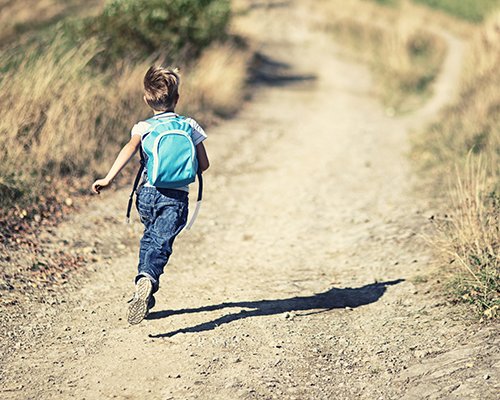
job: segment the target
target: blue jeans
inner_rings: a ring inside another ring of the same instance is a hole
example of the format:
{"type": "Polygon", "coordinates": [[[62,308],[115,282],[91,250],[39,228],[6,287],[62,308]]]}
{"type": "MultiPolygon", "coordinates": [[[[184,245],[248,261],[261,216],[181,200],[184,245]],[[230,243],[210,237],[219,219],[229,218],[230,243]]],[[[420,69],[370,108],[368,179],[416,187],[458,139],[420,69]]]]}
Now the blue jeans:
{"type": "Polygon", "coordinates": [[[153,288],[153,293],[157,291],[159,287],[159,278],[162,273],[172,253],[172,248],[174,240],[186,224],[188,213],[188,193],[183,191],[172,189],[163,189],[152,187],[143,187],[137,198],[136,204],[141,221],[145,227],[143,236],[141,242],[139,257],[138,274],[135,281],[136,283],[142,277],[147,277],[151,280],[153,288]]]}

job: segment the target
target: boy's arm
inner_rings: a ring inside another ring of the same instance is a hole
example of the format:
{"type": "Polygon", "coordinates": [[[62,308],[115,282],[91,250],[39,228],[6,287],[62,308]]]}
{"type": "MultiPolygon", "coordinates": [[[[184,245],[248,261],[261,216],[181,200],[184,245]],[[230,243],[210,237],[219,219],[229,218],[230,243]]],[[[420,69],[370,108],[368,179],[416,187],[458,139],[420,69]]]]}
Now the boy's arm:
{"type": "Polygon", "coordinates": [[[100,190],[106,188],[130,160],[134,155],[138,149],[141,143],[141,136],[136,134],[131,137],[129,142],[122,148],[116,159],[105,178],[97,180],[93,183],[92,187],[92,191],[97,194],[100,194],[100,190]]]}
{"type": "Polygon", "coordinates": [[[204,146],[203,142],[200,142],[196,147],[197,154],[198,164],[202,172],[208,169],[210,164],[208,158],[206,150],[204,146]]]}

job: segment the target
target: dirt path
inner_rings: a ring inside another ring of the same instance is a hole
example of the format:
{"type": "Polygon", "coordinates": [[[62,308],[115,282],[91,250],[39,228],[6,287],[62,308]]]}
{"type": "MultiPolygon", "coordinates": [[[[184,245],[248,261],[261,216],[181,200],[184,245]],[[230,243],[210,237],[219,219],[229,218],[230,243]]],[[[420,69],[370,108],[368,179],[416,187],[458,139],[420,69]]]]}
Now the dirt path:
{"type": "Polygon", "coordinates": [[[388,118],[373,95],[369,71],[344,59],[342,51],[325,37],[310,31],[301,10],[292,3],[280,3],[273,7],[254,7],[249,16],[257,35],[265,33],[261,51],[272,60],[290,65],[286,78],[276,76],[276,65],[268,64],[267,82],[238,118],[210,131],[207,143],[213,165],[206,175],[205,201],[193,231],[181,233],[150,318],[133,328],[126,323],[126,302],[132,295],[141,226],[137,219],[127,226],[121,221],[129,190],[106,194],[87,210],[42,238],[48,245],[70,248],[94,257],[91,276],[57,305],[42,305],[25,315],[22,328],[10,336],[10,346],[3,358],[0,399],[275,399],[349,399],[498,398],[500,387],[500,359],[498,327],[483,328],[470,324],[459,313],[428,293],[426,285],[413,283],[411,278],[428,270],[430,257],[418,234],[426,228],[432,210],[412,192],[412,177],[406,157],[408,130],[430,119],[454,92],[462,44],[449,36],[449,58],[439,82],[433,104],[406,118],[388,118]]]}

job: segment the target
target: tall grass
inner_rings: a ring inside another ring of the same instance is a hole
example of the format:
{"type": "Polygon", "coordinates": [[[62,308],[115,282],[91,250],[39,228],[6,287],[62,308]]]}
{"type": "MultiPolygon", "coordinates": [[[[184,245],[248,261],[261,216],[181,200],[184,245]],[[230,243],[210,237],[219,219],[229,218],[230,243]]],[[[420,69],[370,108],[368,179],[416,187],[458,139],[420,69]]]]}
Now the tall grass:
{"type": "MultiPolygon", "coordinates": [[[[415,104],[415,94],[427,95],[444,55],[444,45],[426,29],[432,25],[448,29],[469,43],[458,102],[442,111],[438,121],[419,134],[413,144],[413,158],[417,160],[436,199],[442,202],[450,201],[445,218],[435,217],[439,232],[432,240],[443,256],[439,261],[448,275],[448,288],[451,300],[471,303],[484,318],[498,318],[500,303],[500,267],[499,260],[500,238],[500,123],[500,13],[487,16],[484,23],[476,26],[433,12],[428,8],[419,7],[412,3],[394,0],[370,2],[358,1],[321,3],[321,9],[328,17],[327,27],[333,31],[338,41],[354,49],[372,65],[374,76],[386,105],[402,112],[415,104]],[[456,175],[456,185],[450,190],[449,182],[456,175]],[[383,7],[374,3],[383,3],[383,7]]],[[[463,18],[476,21],[487,15],[487,8],[495,2],[443,1],[424,2],[457,15],[459,7],[474,7],[479,14],[460,15],[463,18]]]]}
{"type": "Polygon", "coordinates": [[[52,0],[48,1],[34,0],[13,1],[9,0],[0,0],[0,45],[8,44],[20,40],[26,40],[26,36],[39,36],[40,32],[72,16],[86,17],[92,15],[96,15],[102,8],[106,0],[52,0]]]}
{"type": "Polygon", "coordinates": [[[500,304],[500,266],[499,262],[500,224],[499,182],[500,170],[500,129],[499,122],[500,100],[500,72],[498,68],[500,60],[500,11],[492,15],[477,29],[470,42],[464,69],[463,80],[459,100],[443,112],[440,121],[432,125],[417,138],[414,145],[414,158],[419,160],[439,196],[446,196],[445,183],[451,171],[457,171],[458,181],[456,189],[452,195],[453,200],[449,217],[444,225],[440,224],[441,240],[437,243],[447,256],[444,263],[452,274],[450,285],[454,300],[475,304],[484,317],[491,318],[497,317],[500,304]]]}
{"type": "Polygon", "coordinates": [[[381,99],[390,112],[406,112],[419,106],[431,93],[431,84],[438,73],[446,52],[445,44],[443,40],[428,30],[425,12],[405,1],[397,7],[381,7],[371,1],[354,0],[347,3],[339,1],[318,2],[320,11],[328,16],[324,26],[333,33],[337,41],[363,55],[372,68],[381,99]]]}
{"type": "Polygon", "coordinates": [[[182,96],[179,109],[189,115],[195,115],[209,123],[216,120],[233,116],[240,108],[246,97],[246,83],[252,55],[250,51],[241,49],[232,44],[216,45],[206,50],[192,68],[190,68],[188,78],[181,88],[182,96]]]}
{"type": "MultiPolygon", "coordinates": [[[[136,121],[150,117],[151,111],[142,100],[142,78],[150,65],[163,63],[181,68],[181,99],[178,109],[180,113],[188,113],[203,123],[212,123],[219,118],[231,115],[241,106],[249,57],[247,51],[236,46],[229,41],[223,42],[216,39],[228,34],[220,31],[209,40],[198,42],[199,57],[185,58],[186,52],[169,52],[170,47],[168,39],[146,57],[139,59],[136,54],[126,54],[124,58],[107,58],[108,62],[98,63],[111,45],[107,35],[105,40],[98,34],[77,38],[73,35],[65,35],[63,31],[53,38],[48,34],[30,45],[13,45],[0,53],[0,144],[4,154],[0,161],[0,222],[14,211],[22,217],[29,217],[50,198],[57,200],[58,194],[80,189],[86,192],[92,181],[107,171],[121,146],[129,140],[130,129],[136,121]]],[[[202,15],[201,25],[208,26],[207,15],[202,15]]],[[[193,48],[189,39],[185,44],[186,48],[193,48]]]]}
{"type": "Polygon", "coordinates": [[[488,160],[488,172],[492,191],[497,189],[496,181],[499,173],[500,153],[500,128],[498,122],[498,112],[500,108],[500,72],[498,68],[500,60],[500,13],[496,13],[490,17],[474,34],[468,47],[464,68],[460,94],[457,103],[444,110],[438,122],[430,126],[421,137],[416,139],[414,147],[414,158],[419,159],[424,167],[432,171],[434,176],[444,176],[454,169],[456,164],[463,167],[471,151],[473,158],[482,155],[483,159],[488,160]]]}
{"type": "Polygon", "coordinates": [[[5,52],[0,61],[0,69],[6,69],[0,82],[0,100],[5,106],[0,111],[0,144],[4,150],[4,156],[0,162],[0,191],[3,207],[8,208],[14,203],[27,205],[47,190],[53,189],[62,177],[82,178],[94,175],[100,170],[99,164],[122,144],[126,138],[123,134],[133,118],[137,118],[144,110],[140,105],[140,85],[134,82],[135,88],[128,78],[135,75],[127,68],[104,74],[93,74],[88,67],[88,62],[100,51],[96,42],[89,41],[81,46],[68,48],[63,38],[58,38],[49,47],[44,49],[32,48],[21,56],[5,52]]]}
{"type": "Polygon", "coordinates": [[[451,300],[457,302],[464,302],[470,304],[484,317],[491,319],[499,317],[500,299],[500,199],[497,194],[488,190],[486,170],[480,158],[474,161],[470,158],[466,165],[464,171],[458,174],[456,186],[451,192],[452,204],[450,208],[452,215],[434,219],[440,234],[431,241],[441,251],[443,258],[444,271],[448,274],[447,286],[451,300]]]}

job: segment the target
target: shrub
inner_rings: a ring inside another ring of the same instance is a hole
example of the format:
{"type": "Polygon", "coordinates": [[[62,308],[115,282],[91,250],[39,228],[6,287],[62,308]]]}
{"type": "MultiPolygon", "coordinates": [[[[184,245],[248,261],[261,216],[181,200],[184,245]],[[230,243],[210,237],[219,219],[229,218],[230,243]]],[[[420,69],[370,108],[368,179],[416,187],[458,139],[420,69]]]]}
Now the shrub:
{"type": "Polygon", "coordinates": [[[159,50],[167,50],[171,60],[199,56],[200,52],[216,41],[221,41],[227,37],[227,30],[231,15],[229,0],[115,0],[109,4],[102,14],[96,17],[90,17],[84,20],[79,34],[88,37],[96,37],[105,44],[103,52],[107,63],[109,56],[113,60],[121,58],[144,58],[159,50]]]}

